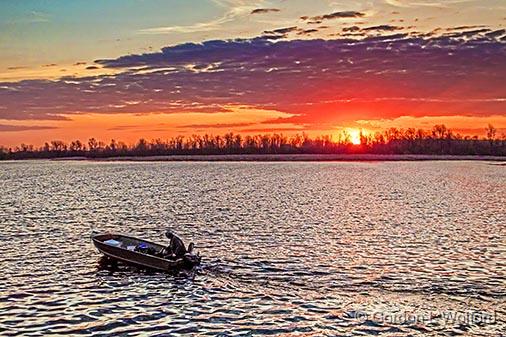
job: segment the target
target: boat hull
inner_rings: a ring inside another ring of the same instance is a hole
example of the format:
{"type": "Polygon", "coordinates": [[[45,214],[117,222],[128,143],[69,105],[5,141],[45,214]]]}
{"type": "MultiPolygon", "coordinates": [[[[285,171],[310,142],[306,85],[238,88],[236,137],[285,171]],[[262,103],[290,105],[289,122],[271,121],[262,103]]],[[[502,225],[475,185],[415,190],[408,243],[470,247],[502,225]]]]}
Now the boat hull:
{"type": "Polygon", "coordinates": [[[200,263],[200,257],[194,256],[193,255],[175,260],[171,260],[131,250],[123,247],[131,246],[135,246],[141,243],[157,251],[161,251],[165,246],[148,241],[132,237],[119,234],[100,234],[92,236],[93,243],[97,250],[107,257],[116,260],[129,264],[165,272],[181,269],[190,268],[200,263]],[[109,240],[116,240],[122,243],[122,247],[113,246],[106,243],[104,243],[109,240]]]}

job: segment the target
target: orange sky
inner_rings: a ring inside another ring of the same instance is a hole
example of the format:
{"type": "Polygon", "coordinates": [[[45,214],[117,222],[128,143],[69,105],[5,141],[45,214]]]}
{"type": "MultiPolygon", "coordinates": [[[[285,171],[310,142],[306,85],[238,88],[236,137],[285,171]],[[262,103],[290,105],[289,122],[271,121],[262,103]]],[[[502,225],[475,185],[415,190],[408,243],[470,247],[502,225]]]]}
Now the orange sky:
{"type": "Polygon", "coordinates": [[[441,1],[381,0],[345,2],[323,1],[269,1],[211,0],[197,3],[175,0],[170,4],[153,0],[141,3],[131,0],[103,2],[49,3],[36,0],[0,4],[0,108],[0,145],[11,147],[24,143],[39,145],[51,140],[86,140],[92,137],[108,142],[112,139],[133,143],[139,139],[166,139],[175,135],[239,133],[248,134],[271,133],[298,133],[334,135],[343,130],[375,132],[391,127],[431,129],[434,124],[442,124],[464,135],[484,135],[488,123],[496,126],[499,136],[506,132],[506,37],[503,1],[481,1],[441,1]]]}
{"type": "MultiPolygon", "coordinates": [[[[360,129],[367,133],[374,133],[391,127],[406,128],[410,127],[428,129],[437,124],[444,124],[451,129],[464,135],[475,135],[484,136],[487,125],[492,123],[501,133],[506,133],[506,116],[474,117],[453,116],[447,117],[402,117],[392,120],[359,120],[348,125],[337,125],[331,128],[307,129],[302,126],[288,123],[280,125],[261,123],[275,116],[287,116],[277,111],[256,110],[242,107],[229,113],[159,114],[136,115],[132,114],[87,114],[73,117],[67,121],[54,121],[36,122],[40,126],[54,127],[54,129],[31,130],[0,133],[0,144],[14,147],[22,143],[40,146],[46,141],[55,140],[61,140],[68,142],[78,139],[84,141],[92,137],[103,141],[107,143],[112,139],[123,141],[129,144],[134,144],[139,138],[154,139],[167,139],[173,136],[210,133],[211,134],[223,134],[230,131],[243,134],[280,133],[287,135],[304,132],[312,137],[323,134],[336,136],[343,130],[353,133],[358,133],[360,129]],[[198,122],[200,124],[188,124],[189,120],[198,122]]],[[[11,123],[15,125],[23,125],[27,122],[11,123]]]]}

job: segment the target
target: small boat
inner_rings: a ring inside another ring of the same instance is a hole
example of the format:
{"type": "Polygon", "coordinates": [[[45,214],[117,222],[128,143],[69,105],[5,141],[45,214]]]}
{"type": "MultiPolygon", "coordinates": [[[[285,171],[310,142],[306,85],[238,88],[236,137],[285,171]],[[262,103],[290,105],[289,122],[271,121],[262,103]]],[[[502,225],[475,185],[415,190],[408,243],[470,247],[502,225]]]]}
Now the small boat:
{"type": "Polygon", "coordinates": [[[98,234],[92,236],[92,240],[95,247],[105,256],[114,260],[118,260],[128,264],[131,264],[147,268],[166,272],[183,269],[189,269],[199,264],[201,259],[199,255],[192,254],[191,252],[184,255],[184,257],[176,259],[170,259],[162,257],[162,251],[166,246],[159,244],[129,236],[118,234],[98,234]]]}

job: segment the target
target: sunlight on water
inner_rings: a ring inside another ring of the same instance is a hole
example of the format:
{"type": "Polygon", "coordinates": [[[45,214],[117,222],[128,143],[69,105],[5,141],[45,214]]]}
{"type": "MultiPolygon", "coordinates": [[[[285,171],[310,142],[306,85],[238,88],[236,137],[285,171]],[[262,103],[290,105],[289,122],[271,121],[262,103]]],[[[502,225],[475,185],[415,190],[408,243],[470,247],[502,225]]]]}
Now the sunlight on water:
{"type": "Polygon", "coordinates": [[[380,335],[391,336],[438,335],[497,336],[506,331],[506,221],[504,217],[506,200],[506,168],[481,162],[314,163],[114,163],[37,161],[0,163],[0,208],[2,272],[0,279],[0,335],[94,334],[151,335],[176,334],[243,335],[380,335]],[[121,232],[162,242],[165,227],[175,228],[187,241],[194,241],[204,258],[202,265],[192,277],[177,277],[125,268],[114,270],[100,267],[100,257],[89,240],[90,230],[121,232]]]}

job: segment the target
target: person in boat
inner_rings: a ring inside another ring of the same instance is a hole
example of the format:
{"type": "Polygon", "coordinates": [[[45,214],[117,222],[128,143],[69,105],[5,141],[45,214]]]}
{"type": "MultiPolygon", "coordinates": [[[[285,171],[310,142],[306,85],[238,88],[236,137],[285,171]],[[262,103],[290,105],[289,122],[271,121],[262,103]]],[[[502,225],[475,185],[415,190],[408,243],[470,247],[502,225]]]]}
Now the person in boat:
{"type": "Polygon", "coordinates": [[[172,231],[171,230],[167,230],[165,234],[166,236],[170,241],[169,246],[165,248],[165,254],[169,256],[177,258],[181,258],[188,252],[185,247],[183,240],[172,231]]]}

